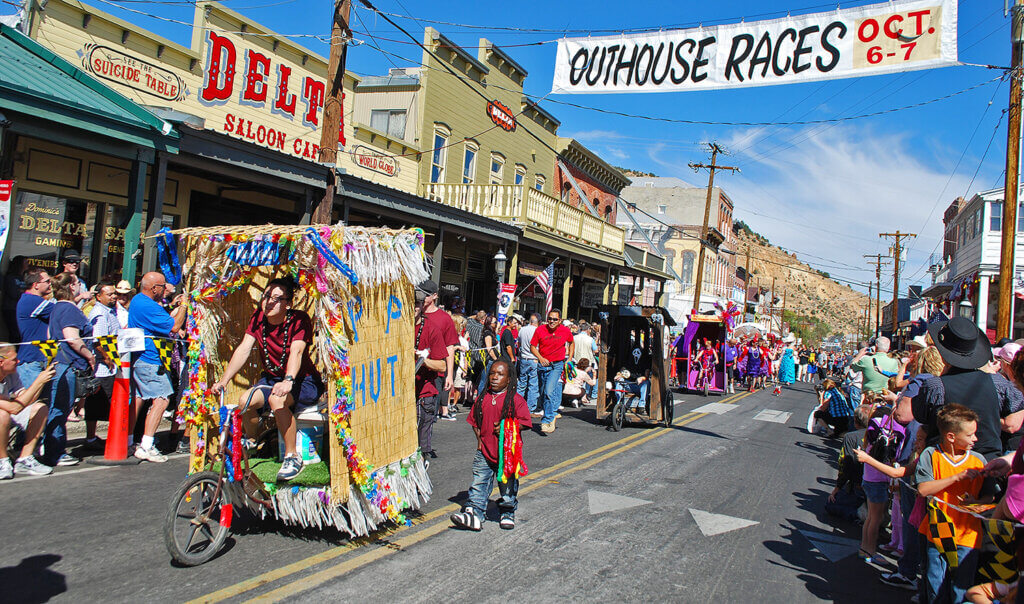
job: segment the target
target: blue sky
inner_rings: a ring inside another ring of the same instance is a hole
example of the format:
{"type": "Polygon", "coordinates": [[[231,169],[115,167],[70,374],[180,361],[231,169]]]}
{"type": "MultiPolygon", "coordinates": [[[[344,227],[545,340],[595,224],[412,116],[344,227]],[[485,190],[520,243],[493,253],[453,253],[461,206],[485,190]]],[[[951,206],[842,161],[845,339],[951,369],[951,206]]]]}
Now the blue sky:
{"type": "MultiPolygon", "coordinates": [[[[968,65],[948,68],[827,82],[716,91],[656,94],[556,95],[541,103],[561,120],[560,135],[578,138],[611,163],[704,184],[707,175],[695,175],[686,162],[707,159],[699,143],[715,139],[733,152],[727,161],[742,168],[741,175],[723,174],[718,180],[735,202],[735,216],[804,260],[841,278],[863,282],[873,277],[861,255],[888,251],[878,232],[899,230],[921,233],[913,242],[901,283],[927,282],[925,270],[929,254],[940,251],[942,212],[955,197],[1002,186],[1007,121],[1000,119],[1008,101],[1008,84],[1001,82],[985,85],[953,98],[881,116],[815,126],[736,127],[678,124],[610,116],[553,102],[564,101],[647,116],[733,122],[770,122],[827,119],[858,115],[929,101],[999,77],[1002,72],[968,65]]],[[[502,28],[587,31],[645,27],[684,27],[765,19],[834,9],[836,4],[810,0],[722,0],[712,3],[649,1],[628,6],[580,0],[507,4],[463,1],[374,0],[380,10],[444,22],[489,26],[483,29],[431,24],[456,42],[473,48],[483,36],[500,46],[529,71],[526,93],[542,97],[550,92],[557,38],[562,35],[553,31],[510,31],[502,28]]],[[[1009,20],[1003,16],[1003,0],[960,0],[958,45],[962,63],[1009,64],[1009,20]]],[[[378,74],[413,63],[381,53],[377,48],[418,62],[422,53],[405,38],[390,25],[355,2],[352,24],[358,44],[350,49],[348,68],[357,74],[378,74]]],[[[330,2],[310,0],[225,0],[226,5],[284,34],[329,34],[330,2]]],[[[192,5],[184,0],[156,2],[85,0],[95,6],[188,46],[191,27],[172,21],[192,22],[192,5]],[[117,8],[115,4],[172,20],[163,20],[117,8]]],[[[425,23],[397,17],[396,21],[420,39],[425,23]]],[[[326,56],[326,44],[306,37],[297,41],[326,56]]],[[[875,2],[841,2],[843,9],[875,2]]],[[[883,291],[891,291],[891,272],[883,281],[883,291]]]]}

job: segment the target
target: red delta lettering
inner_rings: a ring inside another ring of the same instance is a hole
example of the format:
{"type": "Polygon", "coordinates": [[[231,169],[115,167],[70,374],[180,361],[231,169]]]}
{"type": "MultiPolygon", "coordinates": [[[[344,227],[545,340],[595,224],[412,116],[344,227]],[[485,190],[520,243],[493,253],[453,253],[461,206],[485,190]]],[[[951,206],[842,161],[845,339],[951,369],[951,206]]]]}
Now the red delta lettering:
{"type": "Polygon", "coordinates": [[[261,103],[266,101],[268,88],[266,80],[269,75],[271,62],[269,58],[262,54],[251,49],[246,52],[246,64],[245,87],[243,91],[243,99],[261,103]]]}
{"type": "Polygon", "coordinates": [[[318,115],[324,104],[325,83],[308,76],[304,78],[303,87],[303,94],[306,101],[307,110],[303,120],[306,125],[313,126],[318,126],[318,115]]]}
{"type": "Polygon", "coordinates": [[[290,116],[294,116],[296,105],[296,98],[294,94],[289,94],[288,89],[288,79],[291,73],[291,68],[284,65],[278,65],[278,76],[277,99],[273,108],[290,116]]]}
{"type": "Polygon", "coordinates": [[[230,39],[210,31],[208,35],[209,50],[208,55],[208,63],[205,70],[205,83],[200,95],[201,100],[208,102],[225,101],[232,95],[235,72],[236,50],[230,39]]]}

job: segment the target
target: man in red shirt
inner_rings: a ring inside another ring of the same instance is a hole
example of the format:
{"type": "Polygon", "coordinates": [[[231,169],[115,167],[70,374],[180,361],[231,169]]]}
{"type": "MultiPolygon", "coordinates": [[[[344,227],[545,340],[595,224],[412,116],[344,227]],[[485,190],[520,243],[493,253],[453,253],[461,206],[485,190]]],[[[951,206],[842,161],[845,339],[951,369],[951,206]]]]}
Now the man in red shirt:
{"type": "Polygon", "coordinates": [[[418,307],[416,330],[416,355],[423,360],[416,373],[417,416],[419,444],[422,455],[436,458],[431,441],[433,424],[436,420],[440,393],[452,388],[454,348],[459,342],[452,317],[438,307],[438,284],[428,279],[416,286],[416,299],[418,307]]]}
{"type": "Polygon", "coordinates": [[[531,340],[531,352],[535,355],[540,366],[538,370],[538,379],[543,408],[543,414],[541,426],[541,434],[548,434],[554,431],[557,411],[562,399],[562,376],[566,358],[572,358],[574,354],[574,340],[571,331],[561,323],[560,311],[552,309],[547,316],[547,323],[538,327],[531,340]]]}
{"type": "Polygon", "coordinates": [[[290,480],[296,477],[302,469],[302,459],[296,452],[296,424],[291,409],[297,403],[304,405],[316,405],[326,389],[321,377],[310,357],[309,349],[312,344],[313,328],[308,313],[291,309],[295,285],[289,279],[276,279],[269,282],[258,307],[252,316],[242,341],[232,356],[221,379],[210,388],[215,395],[222,393],[232,378],[245,366],[254,347],[258,347],[262,360],[262,374],[256,385],[240,398],[240,405],[244,405],[251,393],[252,397],[243,424],[250,427],[256,416],[255,410],[269,403],[279,430],[279,437],[283,439],[286,453],[277,480],[290,480]]]}

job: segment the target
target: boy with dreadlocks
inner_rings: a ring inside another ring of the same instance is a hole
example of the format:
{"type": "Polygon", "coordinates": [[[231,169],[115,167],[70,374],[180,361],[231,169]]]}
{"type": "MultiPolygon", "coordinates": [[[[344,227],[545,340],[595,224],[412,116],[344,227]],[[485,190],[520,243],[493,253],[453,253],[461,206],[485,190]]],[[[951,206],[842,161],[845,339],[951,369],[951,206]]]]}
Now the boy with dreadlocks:
{"type": "Polygon", "coordinates": [[[478,443],[473,463],[473,481],[468,493],[468,500],[460,512],[451,515],[451,521],[457,528],[480,531],[485,517],[490,492],[497,477],[500,497],[497,502],[501,515],[499,525],[504,530],[514,529],[519,477],[528,474],[523,458],[521,428],[532,428],[531,416],[525,399],[516,393],[516,388],[511,383],[511,369],[507,362],[499,360],[491,365],[488,377],[488,391],[475,402],[467,419],[473,427],[478,443]]]}

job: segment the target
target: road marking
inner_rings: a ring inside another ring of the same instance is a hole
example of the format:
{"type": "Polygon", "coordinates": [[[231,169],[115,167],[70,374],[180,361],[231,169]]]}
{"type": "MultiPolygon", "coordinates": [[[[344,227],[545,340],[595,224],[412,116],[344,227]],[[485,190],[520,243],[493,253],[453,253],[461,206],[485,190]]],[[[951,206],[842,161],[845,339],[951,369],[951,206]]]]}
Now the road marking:
{"type": "MultiPolygon", "coordinates": [[[[189,604],[204,602],[217,602],[232,598],[341,556],[363,546],[421,525],[458,510],[461,506],[457,504],[451,504],[412,519],[412,527],[402,526],[388,528],[368,537],[359,538],[334,548],[259,575],[192,600],[189,604]]],[[[621,453],[652,438],[671,432],[671,428],[661,428],[651,432],[641,432],[608,444],[545,469],[532,473],[521,481],[520,493],[525,494],[548,482],[537,482],[550,474],[575,463],[582,463],[579,466],[550,477],[549,480],[560,478],[564,474],[585,469],[608,458],[621,453]],[[610,450],[615,450],[583,463],[587,458],[610,450]]],[[[418,531],[412,535],[399,540],[404,543],[411,538],[410,545],[449,528],[446,523],[438,523],[439,529],[432,527],[418,531]]],[[[673,421],[673,426],[683,426],[707,415],[690,412],[673,421]]],[[[750,395],[748,391],[730,396],[726,401],[733,402],[750,395]]],[[[300,583],[312,587],[307,581],[320,573],[316,573],[293,584],[285,585],[281,589],[300,583]]],[[[332,568],[348,567],[349,563],[362,557],[358,557],[332,568]]],[[[395,551],[391,548],[383,547],[378,549],[387,553],[395,551]]]]}
{"type": "Polygon", "coordinates": [[[699,413],[712,414],[721,415],[736,408],[734,404],[719,402],[709,403],[695,409],[694,412],[699,413]]]}
{"type": "Polygon", "coordinates": [[[593,490],[588,490],[588,502],[589,512],[591,515],[614,511],[624,510],[653,503],[653,502],[646,500],[593,490]]]}
{"type": "Polygon", "coordinates": [[[859,541],[832,534],[818,532],[808,530],[798,529],[798,532],[804,536],[810,543],[815,548],[831,562],[834,563],[846,558],[858,551],[860,545],[859,541]]]}
{"type": "MultiPolygon", "coordinates": [[[[449,529],[449,525],[443,522],[439,522],[416,533],[395,541],[389,546],[370,551],[337,565],[302,578],[256,597],[248,601],[263,603],[277,602],[304,592],[386,556],[449,529]]],[[[668,427],[647,435],[615,450],[553,475],[547,481],[539,482],[535,481],[528,486],[520,489],[520,495],[527,494],[555,480],[590,467],[669,432],[668,427]]],[[[673,424],[681,426],[706,416],[705,414],[698,414],[673,424]]],[[[456,511],[460,507],[452,504],[450,511],[456,511]]]]}
{"type": "Polygon", "coordinates": [[[793,413],[775,410],[764,409],[752,418],[755,420],[776,423],[785,424],[792,415],[793,413]]]}
{"type": "Polygon", "coordinates": [[[739,529],[759,524],[759,522],[751,520],[703,511],[690,508],[689,511],[698,527],[705,536],[713,536],[739,529]]]}

